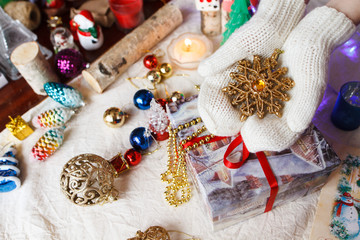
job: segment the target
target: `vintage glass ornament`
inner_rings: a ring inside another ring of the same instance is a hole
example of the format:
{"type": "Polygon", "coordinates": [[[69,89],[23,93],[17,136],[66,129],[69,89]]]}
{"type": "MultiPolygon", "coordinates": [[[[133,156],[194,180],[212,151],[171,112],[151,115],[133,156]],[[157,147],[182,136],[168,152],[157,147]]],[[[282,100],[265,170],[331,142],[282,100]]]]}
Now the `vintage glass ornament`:
{"type": "Polygon", "coordinates": [[[102,32],[101,26],[98,25],[95,21],[93,16],[91,12],[87,10],[80,10],[73,18],[70,22],[71,27],[72,25],[72,30],[76,31],[77,36],[79,40],[80,45],[86,50],[90,51],[98,49],[103,45],[104,38],[104,34],[102,32]]]}
{"type": "Polygon", "coordinates": [[[14,146],[10,146],[8,150],[6,152],[1,158],[0,156],[0,193],[3,192],[9,192],[21,186],[21,182],[19,178],[18,177],[20,173],[20,171],[17,165],[19,161],[15,158],[16,150],[14,146]]]}
{"type": "Polygon", "coordinates": [[[167,103],[166,99],[160,98],[156,99],[156,101],[162,106],[165,111],[166,111],[166,105],[167,103]]]}
{"type": "Polygon", "coordinates": [[[146,75],[146,77],[151,83],[156,84],[160,83],[162,78],[161,75],[161,73],[157,70],[153,70],[149,71],[146,75]]]}
{"type": "Polygon", "coordinates": [[[150,108],[150,103],[154,96],[151,91],[144,89],[140,89],[142,90],[137,91],[134,96],[133,99],[134,105],[138,108],[142,110],[146,110],[150,108]]]}
{"type": "Polygon", "coordinates": [[[123,124],[124,126],[125,121],[128,116],[128,114],[122,111],[121,110],[121,109],[115,107],[111,107],[105,111],[103,115],[103,119],[106,125],[113,128],[117,128],[122,126],[123,124]]]}
{"type": "Polygon", "coordinates": [[[51,129],[44,134],[37,142],[33,147],[31,151],[32,158],[41,161],[45,160],[50,156],[62,145],[64,137],[64,131],[65,127],[63,127],[59,128],[51,129]]]}
{"type": "Polygon", "coordinates": [[[153,135],[156,140],[161,141],[166,140],[169,136],[168,131],[168,127],[170,122],[166,113],[164,109],[154,98],[151,102],[151,107],[149,111],[149,128],[151,131],[153,135]]]}
{"type": "Polygon", "coordinates": [[[74,42],[73,36],[69,29],[66,29],[68,28],[58,26],[52,30],[50,36],[50,40],[53,46],[55,54],[56,54],[62,50],[67,49],[74,49],[78,50],[77,47],[74,42]]]}
{"type": "Polygon", "coordinates": [[[170,77],[173,73],[173,69],[171,65],[168,63],[164,63],[159,66],[159,72],[162,74],[160,75],[166,78],[170,77]]]}
{"type": "Polygon", "coordinates": [[[141,153],[137,151],[133,148],[128,150],[127,150],[124,155],[124,157],[127,162],[130,166],[134,166],[138,165],[141,161],[141,153]]]}
{"type": "Polygon", "coordinates": [[[77,50],[68,48],[69,49],[64,49],[59,52],[55,55],[55,66],[58,74],[66,78],[73,78],[80,74],[82,70],[89,67],[89,63],[85,62],[83,57],[81,53],[77,50]]]}
{"type": "Polygon", "coordinates": [[[149,126],[149,128],[151,131],[153,136],[156,141],[164,141],[168,139],[169,137],[169,132],[167,131],[160,133],[161,132],[157,132],[151,127],[153,126],[149,126]]]}
{"type": "Polygon", "coordinates": [[[76,108],[81,107],[85,105],[84,101],[82,100],[82,96],[79,91],[78,91],[72,87],[65,84],[53,82],[49,82],[44,84],[44,88],[46,92],[52,99],[66,107],[72,108],[76,108]]]}
{"type": "Polygon", "coordinates": [[[151,70],[156,68],[158,65],[158,61],[155,55],[151,54],[152,55],[148,55],[144,57],[143,62],[144,66],[149,69],[151,70]]]}
{"type": "Polygon", "coordinates": [[[133,148],[138,151],[144,150],[148,149],[153,141],[150,131],[143,127],[138,127],[131,132],[130,137],[130,142],[133,148]]]}
{"type": "Polygon", "coordinates": [[[179,91],[176,91],[172,93],[170,99],[168,99],[172,102],[182,102],[186,99],[185,98],[184,94],[179,91]]]}
{"type": "Polygon", "coordinates": [[[75,113],[76,112],[71,109],[59,107],[57,108],[51,109],[43,112],[33,118],[32,121],[33,125],[37,128],[42,128],[46,129],[51,128],[57,128],[65,125],[65,124],[75,113]]]}

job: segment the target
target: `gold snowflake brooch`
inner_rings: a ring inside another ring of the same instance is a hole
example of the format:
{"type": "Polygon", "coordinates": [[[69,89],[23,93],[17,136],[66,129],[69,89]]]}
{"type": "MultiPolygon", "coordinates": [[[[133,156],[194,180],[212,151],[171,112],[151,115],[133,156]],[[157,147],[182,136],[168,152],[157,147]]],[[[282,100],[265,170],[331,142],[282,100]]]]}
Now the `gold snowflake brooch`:
{"type": "Polygon", "coordinates": [[[276,48],[271,57],[263,60],[256,54],[253,58],[253,62],[244,59],[239,61],[237,66],[238,72],[231,72],[230,75],[231,79],[236,81],[228,83],[228,86],[223,88],[222,91],[229,95],[232,100],[231,102],[233,106],[239,105],[240,111],[242,113],[240,121],[245,121],[250,115],[251,117],[255,112],[261,120],[267,112],[280,117],[282,116],[281,109],[283,108],[282,101],[288,101],[290,98],[286,92],[293,88],[295,84],[293,80],[282,75],[286,74],[288,69],[285,67],[277,68],[278,63],[277,60],[282,51],[276,48]]]}

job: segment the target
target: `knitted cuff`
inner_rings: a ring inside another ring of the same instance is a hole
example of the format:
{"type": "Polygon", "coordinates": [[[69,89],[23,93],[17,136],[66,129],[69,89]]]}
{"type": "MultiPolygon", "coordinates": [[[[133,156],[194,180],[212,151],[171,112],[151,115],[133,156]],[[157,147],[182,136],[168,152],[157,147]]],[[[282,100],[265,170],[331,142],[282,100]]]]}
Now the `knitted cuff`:
{"type": "Polygon", "coordinates": [[[320,49],[329,50],[330,52],[337,46],[341,44],[348,39],[349,39],[356,29],[356,27],[350,19],[344,14],[331,7],[324,6],[315,9],[308,14],[299,24],[296,31],[300,31],[302,35],[301,40],[307,42],[311,44],[315,47],[320,47],[320,49]]]}

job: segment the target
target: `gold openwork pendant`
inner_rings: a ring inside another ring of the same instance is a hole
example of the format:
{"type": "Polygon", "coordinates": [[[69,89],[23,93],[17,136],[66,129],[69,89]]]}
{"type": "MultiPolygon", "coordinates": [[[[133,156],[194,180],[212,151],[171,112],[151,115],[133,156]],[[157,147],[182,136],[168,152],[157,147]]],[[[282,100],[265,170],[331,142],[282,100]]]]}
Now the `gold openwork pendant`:
{"type": "Polygon", "coordinates": [[[69,160],[65,165],[61,174],[60,181],[60,185],[63,192],[73,203],[83,206],[87,206],[109,202],[116,200],[119,192],[113,187],[114,177],[116,174],[115,170],[107,160],[95,154],[81,154],[69,160]]]}
{"type": "Polygon", "coordinates": [[[239,61],[237,66],[238,72],[231,72],[230,75],[231,79],[235,81],[229,83],[228,86],[223,88],[222,91],[229,95],[232,100],[231,102],[233,106],[239,106],[240,112],[242,113],[240,121],[245,121],[250,116],[256,113],[260,119],[264,118],[267,112],[276,116],[281,117],[282,115],[281,111],[283,107],[282,101],[288,101],[290,98],[286,92],[293,88],[295,84],[293,80],[287,77],[283,77],[287,72],[288,68],[284,67],[277,68],[278,63],[277,60],[282,51],[276,48],[271,57],[262,60],[259,56],[253,56],[253,62],[244,59],[239,61]]]}

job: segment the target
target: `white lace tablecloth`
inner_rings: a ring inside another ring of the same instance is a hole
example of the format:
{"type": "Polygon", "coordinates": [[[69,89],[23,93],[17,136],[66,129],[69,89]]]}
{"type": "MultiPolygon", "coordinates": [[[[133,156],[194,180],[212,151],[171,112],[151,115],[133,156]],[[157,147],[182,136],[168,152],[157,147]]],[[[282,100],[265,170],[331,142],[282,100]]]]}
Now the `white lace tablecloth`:
{"type": "MultiPolygon", "coordinates": [[[[141,164],[119,177],[115,182],[115,187],[120,193],[120,199],[112,203],[99,206],[81,207],[74,205],[61,193],[59,181],[61,171],[67,161],[78,154],[93,153],[109,159],[118,152],[124,152],[131,147],[129,140],[130,133],[134,128],[147,125],[146,112],[136,109],[132,102],[133,95],[137,90],[125,79],[129,77],[144,76],[147,72],[141,61],[134,65],[102,94],[95,93],[81,77],[73,81],[71,85],[79,90],[84,96],[86,104],[82,111],[71,119],[66,130],[64,143],[56,153],[44,162],[31,161],[29,156],[32,147],[45,131],[38,129],[22,142],[18,141],[5,129],[0,135],[1,146],[13,141],[18,148],[17,157],[20,163],[22,186],[17,190],[7,193],[0,194],[0,239],[126,239],[135,236],[137,230],[145,231],[150,226],[158,225],[170,230],[178,230],[195,236],[202,239],[309,239],[310,232],[319,192],[277,208],[272,211],[216,232],[211,232],[211,224],[202,206],[199,194],[194,190],[190,202],[177,208],[169,206],[163,196],[166,184],[160,181],[160,174],[166,170],[167,155],[165,142],[161,143],[162,148],[152,155],[144,156],[141,164]],[[130,114],[124,126],[114,130],[103,123],[103,114],[106,109],[114,106],[119,107],[130,114]]],[[[165,50],[171,40],[185,32],[193,32],[200,33],[200,14],[196,11],[192,0],[178,1],[184,16],[184,23],[156,47],[165,50]]],[[[188,73],[190,77],[174,76],[164,82],[167,92],[181,91],[187,96],[197,93],[193,84],[199,84],[202,80],[196,71],[187,71],[175,69],[175,73],[188,73]]],[[[48,98],[22,116],[27,122],[42,111],[59,105],[48,98]]],[[[338,145],[337,151],[344,156],[349,151],[338,145]]],[[[165,97],[164,85],[159,92],[160,97],[165,97]]],[[[185,239],[185,236],[173,235],[175,239],[185,239]]],[[[213,39],[216,45],[219,39],[213,39]]]]}

